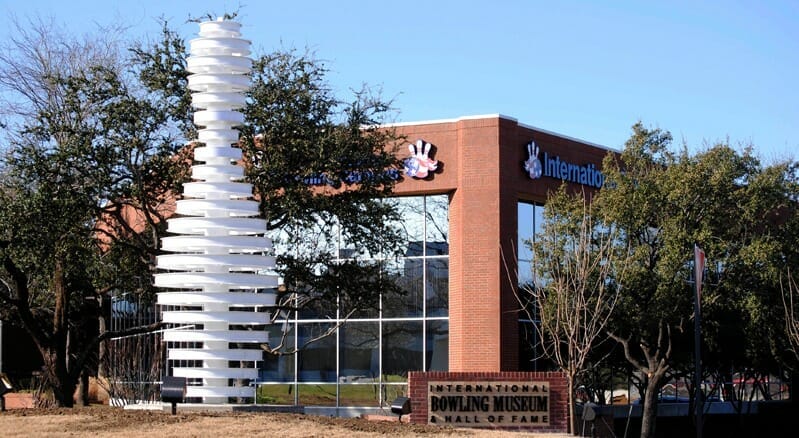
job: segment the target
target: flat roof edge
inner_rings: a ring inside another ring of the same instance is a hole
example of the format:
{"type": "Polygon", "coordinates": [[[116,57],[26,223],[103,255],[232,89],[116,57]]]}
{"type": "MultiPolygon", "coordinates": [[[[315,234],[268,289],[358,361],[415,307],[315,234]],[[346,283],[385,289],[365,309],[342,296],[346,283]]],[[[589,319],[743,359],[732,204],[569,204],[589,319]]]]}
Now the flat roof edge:
{"type": "Polygon", "coordinates": [[[517,119],[497,113],[498,114],[488,114],[465,116],[455,118],[441,119],[434,119],[418,121],[399,122],[393,123],[382,124],[379,126],[388,127],[399,127],[431,124],[452,123],[464,120],[474,120],[481,119],[500,118],[518,122],[517,119]]]}
{"type": "Polygon", "coordinates": [[[503,119],[515,122],[521,127],[566,139],[601,149],[613,152],[619,152],[618,150],[610,147],[553,131],[527,124],[518,122],[518,119],[502,114],[496,113],[494,114],[489,114],[465,116],[447,119],[437,119],[417,121],[390,123],[379,125],[385,127],[402,127],[433,124],[452,123],[465,120],[471,120],[495,118],[503,119]]]}
{"type": "Polygon", "coordinates": [[[618,150],[610,147],[571,136],[562,134],[554,131],[548,130],[531,125],[527,124],[520,123],[519,126],[551,135],[574,141],[588,145],[594,147],[612,152],[621,152],[618,150]]]}

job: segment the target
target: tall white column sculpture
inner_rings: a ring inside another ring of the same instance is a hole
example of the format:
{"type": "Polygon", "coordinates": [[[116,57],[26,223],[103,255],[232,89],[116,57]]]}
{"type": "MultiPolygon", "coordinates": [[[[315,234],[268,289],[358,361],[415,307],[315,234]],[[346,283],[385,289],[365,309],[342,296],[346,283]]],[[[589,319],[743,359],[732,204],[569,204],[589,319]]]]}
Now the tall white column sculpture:
{"type": "Polygon", "coordinates": [[[239,165],[241,150],[232,146],[240,137],[233,127],[243,122],[243,114],[237,111],[245,102],[245,91],[249,88],[252,60],[248,57],[250,42],[241,38],[239,23],[221,19],[200,23],[199,37],[190,41],[190,56],[187,60],[192,103],[196,110],[194,121],[199,128],[198,140],[205,145],[194,149],[193,181],[184,185],[183,199],[177,201],[176,213],[180,216],[168,220],[168,231],[178,235],[162,238],[162,250],[174,253],[157,257],[157,266],[161,272],[155,275],[155,286],[172,290],[158,294],[164,322],[178,325],[185,329],[165,331],[164,340],[170,343],[168,358],[173,364],[173,375],[195,379],[187,388],[187,397],[202,398],[204,403],[227,403],[229,397],[254,397],[254,386],[236,386],[236,379],[257,379],[257,361],[262,360],[262,349],[240,348],[244,344],[267,343],[268,336],[263,327],[247,327],[268,324],[270,315],[263,309],[274,305],[277,276],[263,273],[273,271],[275,258],[264,254],[271,249],[271,240],[265,236],[266,221],[258,218],[258,203],[252,199],[252,185],[243,181],[243,168],[239,165]]]}

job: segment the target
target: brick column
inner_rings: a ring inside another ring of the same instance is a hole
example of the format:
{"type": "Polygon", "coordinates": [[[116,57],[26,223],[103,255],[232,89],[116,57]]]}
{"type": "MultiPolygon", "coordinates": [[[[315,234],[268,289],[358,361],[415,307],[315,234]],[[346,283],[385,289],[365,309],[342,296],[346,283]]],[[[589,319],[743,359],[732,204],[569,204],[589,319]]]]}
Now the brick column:
{"type": "Polygon", "coordinates": [[[516,368],[518,361],[518,349],[515,317],[510,316],[511,323],[507,323],[508,290],[503,290],[502,284],[507,282],[500,250],[500,243],[507,231],[501,224],[502,213],[513,215],[515,224],[515,198],[512,212],[507,212],[509,201],[501,198],[500,185],[501,167],[499,133],[501,118],[465,119],[457,121],[458,173],[458,185],[450,203],[452,251],[450,255],[450,302],[449,365],[450,371],[490,372],[516,368]]]}

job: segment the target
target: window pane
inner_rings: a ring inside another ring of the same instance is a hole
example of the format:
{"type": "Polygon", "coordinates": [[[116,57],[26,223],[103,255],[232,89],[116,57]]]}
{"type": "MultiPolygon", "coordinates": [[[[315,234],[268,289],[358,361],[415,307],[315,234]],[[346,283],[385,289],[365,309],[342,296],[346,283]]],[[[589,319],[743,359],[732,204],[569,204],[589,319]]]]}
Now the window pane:
{"type": "Polygon", "coordinates": [[[518,259],[528,261],[532,259],[532,254],[528,242],[533,239],[534,227],[534,206],[528,203],[520,202],[519,201],[517,211],[517,245],[518,259]]]}
{"type": "Polygon", "coordinates": [[[544,211],[544,206],[540,205],[534,205],[534,221],[533,226],[534,233],[538,233],[542,231],[544,221],[543,217],[544,211]]]}
{"type": "Polygon", "coordinates": [[[530,261],[522,261],[520,260],[518,264],[518,281],[521,286],[533,284],[533,278],[532,265],[530,261]]]}
{"type": "Polygon", "coordinates": [[[398,377],[406,380],[408,371],[422,370],[422,321],[403,321],[401,322],[384,322],[383,327],[383,372],[385,381],[396,381],[398,377]]]}
{"type": "Polygon", "coordinates": [[[385,273],[382,263],[372,260],[364,260],[356,262],[350,261],[342,263],[336,267],[338,269],[337,276],[349,280],[338,284],[340,313],[340,318],[375,318],[379,317],[380,293],[380,283],[384,278],[385,273]]]}
{"type": "Polygon", "coordinates": [[[448,371],[448,321],[433,320],[427,322],[426,353],[426,371],[448,371]]]}
{"type": "Polygon", "coordinates": [[[538,340],[538,336],[532,322],[519,322],[519,335],[520,347],[519,362],[520,370],[525,371],[536,371],[537,360],[542,352],[539,351],[538,340]]]}
{"type": "Polygon", "coordinates": [[[300,320],[307,319],[327,319],[336,318],[336,307],[331,298],[323,297],[313,292],[310,292],[302,297],[300,301],[296,304],[299,305],[298,317],[300,320]]]}
{"type": "Polygon", "coordinates": [[[309,323],[298,325],[299,331],[298,346],[301,350],[297,353],[298,369],[298,382],[336,382],[336,341],[335,333],[325,335],[334,326],[331,324],[309,323]],[[319,339],[312,342],[315,337],[319,339]]]}
{"type": "Polygon", "coordinates": [[[298,384],[298,390],[299,405],[306,406],[336,406],[336,384],[298,384]]]}
{"type": "Polygon", "coordinates": [[[376,380],[374,383],[362,384],[342,384],[339,386],[340,394],[340,406],[359,406],[370,407],[379,406],[379,397],[380,393],[379,388],[379,384],[376,380]]]}
{"type": "Polygon", "coordinates": [[[422,317],[422,302],[424,294],[423,287],[423,260],[419,258],[403,259],[387,264],[387,274],[396,281],[396,284],[402,289],[403,293],[399,294],[395,293],[388,293],[383,296],[383,316],[387,318],[402,317],[422,317]]]}
{"type": "Polygon", "coordinates": [[[266,404],[270,404],[295,405],[295,390],[293,384],[277,384],[275,385],[259,385],[257,391],[257,403],[266,404]]]}
{"type": "Polygon", "coordinates": [[[340,327],[340,354],[341,358],[339,382],[356,382],[360,383],[377,381],[379,374],[379,326],[377,322],[365,322],[351,321],[340,327]]]}
{"type": "MultiPolygon", "coordinates": [[[[290,382],[294,381],[295,369],[295,358],[291,355],[281,355],[265,353],[263,362],[260,364],[259,377],[259,381],[274,382],[290,382]]],[[[287,352],[292,351],[295,347],[295,341],[294,324],[282,322],[277,322],[266,327],[266,330],[269,334],[269,345],[273,348],[278,348],[282,342],[282,347],[277,350],[280,352],[287,352]]]]}
{"type": "Polygon", "coordinates": [[[426,255],[443,255],[448,254],[449,237],[448,206],[449,200],[447,195],[438,195],[425,197],[426,217],[426,255]]]}
{"type": "Polygon", "coordinates": [[[448,276],[448,258],[428,258],[426,261],[426,294],[427,316],[448,316],[448,293],[449,289],[448,276]]]}
{"type": "Polygon", "coordinates": [[[405,256],[421,256],[423,251],[424,233],[424,197],[401,197],[394,198],[389,202],[394,202],[401,218],[395,225],[405,237],[405,242],[400,249],[400,253],[405,256]]]}

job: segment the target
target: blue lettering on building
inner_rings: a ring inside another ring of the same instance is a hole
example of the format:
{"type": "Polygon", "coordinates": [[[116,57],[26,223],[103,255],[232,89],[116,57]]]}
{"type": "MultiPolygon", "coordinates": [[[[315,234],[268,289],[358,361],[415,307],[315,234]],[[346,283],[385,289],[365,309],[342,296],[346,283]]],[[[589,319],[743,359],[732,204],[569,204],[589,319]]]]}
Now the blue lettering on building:
{"type": "MultiPolygon", "coordinates": [[[[340,181],[346,184],[356,184],[366,180],[376,180],[376,174],[370,171],[350,171],[341,177],[340,181]]],[[[296,177],[299,179],[301,178],[303,182],[308,185],[317,186],[326,185],[335,186],[336,184],[335,180],[330,178],[324,174],[316,174],[308,177],[296,177]]],[[[399,169],[388,169],[383,172],[384,177],[391,180],[398,180],[400,177],[399,169]]]]}
{"type": "Polygon", "coordinates": [[[542,162],[543,171],[542,175],[558,179],[569,182],[585,185],[597,188],[601,188],[604,183],[605,175],[592,164],[580,165],[561,160],[559,156],[550,157],[546,152],[543,155],[543,164],[542,162]]]}

